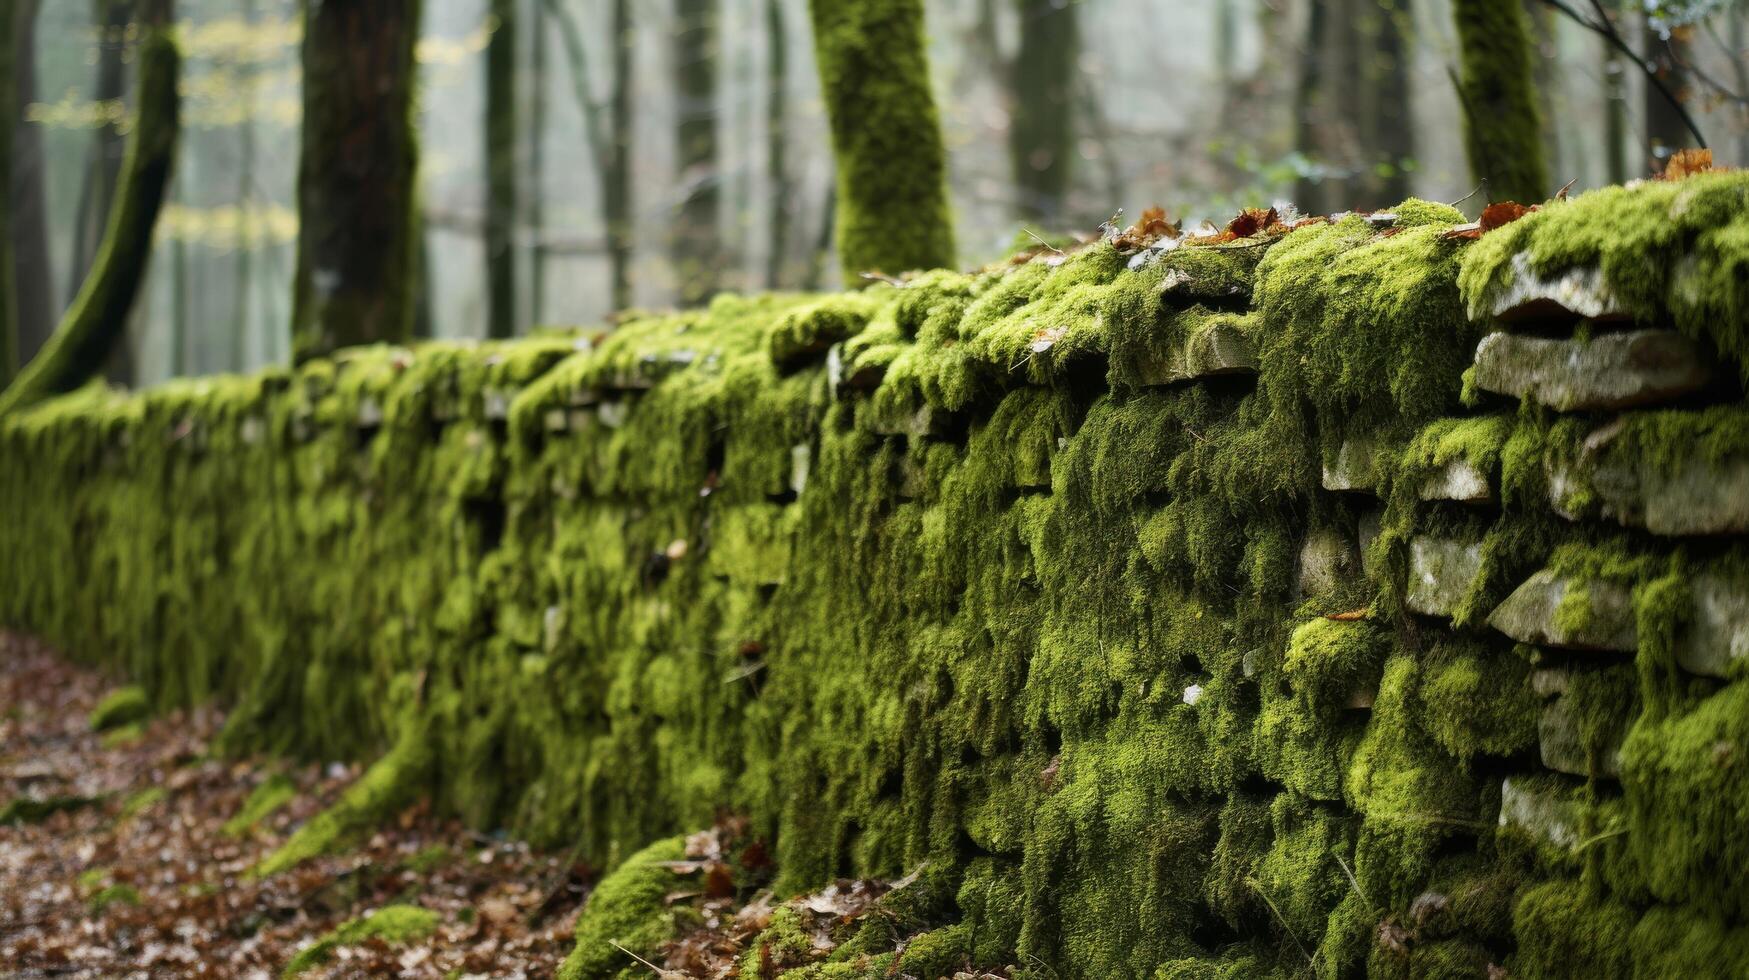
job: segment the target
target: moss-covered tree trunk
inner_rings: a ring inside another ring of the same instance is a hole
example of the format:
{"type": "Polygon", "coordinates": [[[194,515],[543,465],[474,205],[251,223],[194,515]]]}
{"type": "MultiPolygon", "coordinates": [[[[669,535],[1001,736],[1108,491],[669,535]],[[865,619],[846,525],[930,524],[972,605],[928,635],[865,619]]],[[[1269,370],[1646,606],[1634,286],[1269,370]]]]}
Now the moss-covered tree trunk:
{"type": "Polygon", "coordinates": [[[611,90],[609,95],[608,143],[602,168],[604,193],[603,210],[610,254],[612,293],[615,309],[628,308],[632,302],[630,271],[633,257],[630,166],[632,139],[632,117],[631,113],[633,37],[630,0],[613,0],[611,24],[611,90]]]}
{"type": "Polygon", "coordinates": [[[0,396],[0,416],[76,387],[100,371],[115,345],[125,338],[127,319],[147,268],[155,227],[174,160],[179,127],[178,82],[180,58],[172,36],[173,0],[141,0],[138,10],[141,33],[138,52],[137,116],[128,140],[118,193],[96,261],[71,307],[43,349],[0,396]]]}
{"type": "Polygon", "coordinates": [[[721,267],[721,247],[718,218],[721,178],[719,170],[716,102],[719,20],[716,0],[678,0],[673,41],[678,99],[676,144],[683,195],[674,229],[672,253],[681,306],[701,305],[717,290],[721,267]]]}
{"type": "Polygon", "coordinates": [[[783,0],[765,0],[765,28],[768,47],[766,80],[767,86],[766,116],[767,128],[767,175],[770,184],[768,226],[768,252],[765,279],[766,289],[780,289],[785,280],[790,226],[794,212],[791,196],[793,191],[787,161],[787,92],[789,76],[788,37],[783,0]]]}
{"type": "Polygon", "coordinates": [[[1550,192],[1532,69],[1530,34],[1522,0],[1453,0],[1453,14],[1461,50],[1460,95],[1464,112],[1467,153],[1473,174],[1487,182],[1490,200],[1542,201],[1550,192]]]}
{"type": "Polygon", "coordinates": [[[894,274],[913,269],[951,266],[954,262],[954,236],[946,186],[946,158],[929,72],[922,0],[810,0],[817,63],[830,125],[837,172],[837,243],[847,285],[863,285],[861,274],[870,271],[894,274]]]}
{"type": "Polygon", "coordinates": [[[516,255],[512,234],[517,205],[517,163],[516,148],[518,112],[516,85],[517,61],[517,0],[491,0],[492,34],[486,50],[486,84],[483,127],[487,188],[485,215],[485,248],[488,307],[487,336],[494,338],[510,338],[516,333],[516,255]]]}
{"type": "Polygon", "coordinates": [[[293,357],[301,362],[356,343],[405,341],[411,334],[414,309],[417,147],[412,110],[420,0],[304,0],[305,30],[303,45],[303,132],[298,188],[300,225],[293,299],[293,357]]]}
{"type": "Polygon", "coordinates": [[[15,370],[18,331],[17,301],[12,250],[13,234],[13,213],[11,189],[13,185],[13,145],[14,127],[10,108],[16,104],[18,65],[17,51],[19,22],[13,11],[0,12],[0,106],[4,114],[0,119],[0,386],[9,382],[15,370]]]}
{"type": "MultiPolygon", "coordinates": [[[[127,142],[115,120],[105,120],[92,130],[76,215],[68,301],[77,296],[84,279],[96,261],[113,203],[127,142]]],[[[125,97],[127,30],[133,15],[132,0],[92,0],[92,25],[97,38],[93,99],[100,104],[116,104],[125,97]]]]}
{"type": "Polygon", "coordinates": [[[1018,199],[1018,214],[1022,219],[1054,225],[1061,222],[1071,180],[1074,151],[1074,115],[1072,103],[1080,48],[1078,5],[1054,0],[1019,0],[1020,44],[1017,57],[1005,66],[1009,76],[1010,108],[1009,150],[1018,199]]]}

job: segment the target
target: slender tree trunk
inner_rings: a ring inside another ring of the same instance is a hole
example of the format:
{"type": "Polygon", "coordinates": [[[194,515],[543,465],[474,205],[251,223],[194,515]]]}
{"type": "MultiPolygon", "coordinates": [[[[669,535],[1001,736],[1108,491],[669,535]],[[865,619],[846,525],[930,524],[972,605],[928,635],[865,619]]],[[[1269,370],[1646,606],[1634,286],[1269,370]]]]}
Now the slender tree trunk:
{"type": "Polygon", "coordinates": [[[1542,201],[1551,191],[1541,139],[1541,128],[1532,74],[1530,36],[1522,0],[1453,0],[1453,11],[1461,52],[1462,69],[1459,90],[1464,112],[1467,152],[1473,174],[1487,181],[1490,200],[1542,201]]]}
{"type": "MultiPolygon", "coordinates": [[[[105,232],[125,151],[125,140],[119,128],[112,122],[104,122],[93,131],[75,223],[73,252],[70,264],[69,301],[77,294],[94,261],[105,232]]],[[[93,95],[98,103],[106,105],[121,103],[126,93],[126,65],[127,31],[133,12],[133,0],[93,0],[93,25],[98,34],[96,83],[93,95]]]]}
{"type": "Polygon", "coordinates": [[[610,92],[606,165],[603,169],[603,212],[609,245],[613,304],[617,311],[632,306],[631,266],[633,261],[632,188],[631,184],[633,53],[634,36],[631,0],[613,0],[610,30],[612,41],[612,87],[610,92]]]}
{"type": "Polygon", "coordinates": [[[684,306],[699,306],[715,293],[721,271],[721,245],[718,215],[721,181],[718,157],[716,86],[719,24],[716,0],[677,0],[677,21],[674,38],[678,105],[676,133],[679,175],[683,194],[673,237],[673,262],[678,280],[679,303],[684,306]]]}
{"type": "MultiPolygon", "coordinates": [[[[1647,146],[1653,172],[1661,171],[1671,154],[1680,149],[1695,146],[1695,141],[1676,105],[1649,80],[1643,85],[1647,146]]],[[[1691,56],[1685,35],[1675,32],[1665,39],[1652,23],[1650,14],[1646,14],[1643,32],[1647,60],[1655,69],[1666,89],[1682,100],[1687,99],[1687,64],[1691,56]]]]}
{"type": "MultiPolygon", "coordinates": [[[[13,185],[15,119],[8,117],[0,120],[0,189],[5,192],[0,194],[0,386],[9,383],[17,367],[18,323],[14,265],[12,251],[14,239],[14,198],[11,192],[13,185]]],[[[17,103],[18,49],[20,18],[9,11],[0,15],[0,104],[9,113],[17,103]]]]}
{"type": "Polygon", "coordinates": [[[529,323],[538,324],[545,322],[545,286],[547,255],[543,205],[545,198],[545,141],[548,119],[548,34],[544,7],[536,7],[531,38],[528,142],[527,192],[521,202],[522,220],[531,237],[529,252],[529,323]]]}
{"type": "Polygon", "coordinates": [[[46,341],[52,329],[58,294],[54,287],[53,263],[49,248],[46,213],[45,161],[41,126],[24,121],[24,109],[37,99],[36,53],[35,46],[38,0],[19,0],[12,11],[16,19],[17,83],[16,115],[11,119],[15,134],[12,146],[13,167],[11,184],[13,265],[15,276],[18,348],[15,355],[20,366],[29,361],[46,341]]]}
{"type": "Polygon", "coordinates": [[[1020,43],[1018,56],[1007,65],[1010,112],[1009,147],[1015,187],[1019,196],[1018,213],[1022,220],[1055,225],[1062,221],[1072,177],[1075,115],[1072,102],[1080,49],[1077,5],[1050,0],[1018,0],[1020,43]]]}
{"type": "Polygon", "coordinates": [[[293,301],[293,357],[298,363],[356,343],[405,341],[411,333],[414,308],[417,146],[412,115],[420,0],[304,0],[304,123],[298,189],[300,224],[293,301]]]}
{"type": "Polygon", "coordinates": [[[518,206],[516,145],[517,139],[517,0],[491,0],[492,33],[486,52],[486,83],[484,131],[487,196],[485,211],[485,244],[488,309],[487,336],[494,338],[509,338],[515,335],[517,323],[516,283],[516,253],[512,235],[518,206]]]}
{"type": "Polygon", "coordinates": [[[787,166],[787,126],[788,36],[782,0],[766,0],[767,72],[767,164],[770,187],[769,230],[769,248],[765,282],[767,289],[780,289],[783,283],[787,257],[789,228],[793,215],[791,183],[787,166]]]}
{"type": "Polygon", "coordinates": [[[179,56],[172,36],[173,0],[141,0],[137,117],[127,141],[122,180],[97,261],[70,309],[45,347],[0,396],[0,416],[77,387],[98,372],[114,346],[124,341],[128,315],[146,272],[154,231],[172,169],[179,128],[178,94],[179,56]]]}
{"type": "MultiPolygon", "coordinates": [[[[1628,138],[1628,114],[1624,60],[1614,45],[1600,39],[1604,56],[1603,74],[1606,92],[1604,137],[1605,141],[1605,161],[1609,183],[1623,184],[1628,178],[1628,167],[1626,149],[1628,138]]],[[[1620,14],[1620,0],[1611,0],[1605,5],[1610,16],[1614,17],[1620,14]]]]}
{"type": "Polygon", "coordinates": [[[845,281],[852,286],[863,285],[862,272],[897,273],[914,269],[950,266],[954,263],[954,236],[946,186],[946,156],[930,80],[922,0],[810,0],[816,53],[837,168],[837,239],[845,281]]]}
{"type": "MultiPolygon", "coordinates": [[[[231,324],[221,327],[224,348],[219,361],[222,370],[241,372],[245,367],[251,321],[250,302],[254,252],[258,246],[254,188],[256,163],[255,111],[256,105],[256,76],[252,65],[238,65],[239,85],[245,108],[242,121],[238,127],[237,205],[241,232],[234,259],[233,282],[235,291],[231,324]]],[[[242,0],[241,11],[244,24],[253,28],[257,15],[257,0],[242,0]]]]}
{"type": "Polygon", "coordinates": [[[1410,0],[1382,0],[1366,9],[1363,19],[1367,43],[1363,49],[1362,90],[1372,92],[1371,109],[1363,120],[1365,157],[1361,163],[1370,165],[1360,183],[1361,197],[1358,204],[1380,207],[1394,206],[1410,195],[1409,165],[1415,154],[1409,63],[1413,53],[1407,37],[1411,14],[1410,0]]]}
{"type": "MultiPolygon", "coordinates": [[[[1325,163],[1320,121],[1325,94],[1326,76],[1325,38],[1329,16],[1324,0],[1312,0],[1308,7],[1304,41],[1299,54],[1298,79],[1295,95],[1295,148],[1309,165],[1319,166],[1325,163]]],[[[1302,175],[1296,182],[1294,194],[1296,204],[1311,214],[1327,211],[1325,182],[1318,173],[1302,175]]]]}

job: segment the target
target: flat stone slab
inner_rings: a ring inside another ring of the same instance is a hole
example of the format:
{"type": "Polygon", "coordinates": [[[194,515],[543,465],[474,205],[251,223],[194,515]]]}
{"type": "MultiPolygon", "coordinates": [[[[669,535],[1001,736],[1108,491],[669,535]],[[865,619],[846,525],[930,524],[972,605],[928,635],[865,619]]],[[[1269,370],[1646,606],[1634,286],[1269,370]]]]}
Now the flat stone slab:
{"type": "Polygon", "coordinates": [[[1145,385],[1166,385],[1210,377],[1256,374],[1258,365],[1253,345],[1236,323],[1217,319],[1198,328],[1179,346],[1155,359],[1139,365],[1140,382],[1145,385]]]}
{"type": "Polygon", "coordinates": [[[1532,401],[1562,411],[1609,410],[1663,403],[1706,387],[1713,375],[1697,344],[1683,335],[1667,330],[1637,330],[1603,335],[1587,339],[1552,339],[1499,332],[1483,337],[1475,353],[1473,382],[1481,389],[1532,401]]]}
{"type": "Polygon", "coordinates": [[[1511,777],[1502,781],[1499,826],[1514,829],[1562,850],[1574,850],[1583,838],[1584,807],[1575,797],[1574,792],[1544,779],[1511,777]]]}
{"type": "Polygon", "coordinates": [[[1488,624],[1519,642],[1572,649],[1632,653],[1637,647],[1634,613],[1630,589],[1620,584],[1603,581],[1576,582],[1545,568],[1530,577],[1488,615],[1488,624]],[[1576,621],[1563,623],[1560,612],[1564,602],[1576,605],[1579,615],[1565,618],[1576,621]]]}
{"type": "Polygon", "coordinates": [[[1717,677],[1726,677],[1735,662],[1749,657],[1749,584],[1736,582],[1716,574],[1704,573],[1695,576],[1691,586],[1696,608],[1688,632],[1675,651],[1677,664],[1694,673],[1717,677]]]}
{"type": "Polygon", "coordinates": [[[880,435],[921,437],[939,433],[945,429],[946,413],[927,405],[912,411],[883,410],[868,402],[869,414],[867,425],[870,431],[880,435]]]}
{"type": "Polygon", "coordinates": [[[1489,475],[1465,459],[1455,459],[1441,467],[1427,478],[1419,489],[1419,499],[1431,501],[1440,500],[1467,503],[1485,503],[1493,501],[1495,496],[1489,475]]]}
{"type": "Polygon", "coordinates": [[[1427,536],[1417,536],[1410,541],[1409,577],[1405,603],[1411,611],[1426,615],[1449,617],[1455,613],[1480,572],[1482,564],[1482,544],[1427,536]]]}
{"type": "Polygon", "coordinates": [[[1624,459],[1622,453],[1607,452],[1622,427],[1610,423],[1587,437],[1578,461],[1553,460],[1548,467],[1550,501],[1555,510],[1570,519],[1599,516],[1665,536],[1723,535],[1749,532],[1749,454],[1714,460],[1692,445],[1671,447],[1682,454],[1673,465],[1653,465],[1642,459],[1624,459]]]}
{"type": "Polygon", "coordinates": [[[1472,314],[1482,312],[1508,323],[1543,321],[1554,319],[1623,319],[1627,315],[1619,306],[1600,269],[1595,267],[1573,269],[1553,276],[1540,276],[1533,270],[1528,253],[1519,253],[1510,260],[1510,280],[1491,292],[1481,310],[1472,305],[1472,314]]]}

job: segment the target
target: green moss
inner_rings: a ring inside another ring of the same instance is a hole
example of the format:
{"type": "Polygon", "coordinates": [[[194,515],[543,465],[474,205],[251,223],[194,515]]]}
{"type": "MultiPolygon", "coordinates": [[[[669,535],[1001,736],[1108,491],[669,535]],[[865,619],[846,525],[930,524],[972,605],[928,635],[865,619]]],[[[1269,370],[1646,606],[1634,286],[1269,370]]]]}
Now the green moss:
{"type": "Polygon", "coordinates": [[[90,728],[94,731],[103,732],[140,722],[151,714],[151,706],[147,694],[142,687],[131,685],[117,689],[108,695],[94,708],[89,717],[90,728]]]}
{"type": "Polygon", "coordinates": [[[101,803],[101,797],[78,795],[60,795],[41,798],[23,796],[12,798],[0,811],[0,826],[12,826],[41,823],[57,813],[73,812],[101,803]]]}
{"type": "Polygon", "coordinates": [[[258,825],[293,799],[297,792],[296,786],[290,778],[280,773],[275,773],[258,783],[236,813],[222,825],[221,832],[228,836],[239,837],[247,835],[258,825]]]}
{"type": "Polygon", "coordinates": [[[162,787],[149,787],[129,795],[124,801],[119,814],[119,819],[126,820],[138,815],[163,801],[168,796],[168,792],[162,787]]]}
{"type": "Polygon", "coordinates": [[[299,951],[284,967],[281,977],[293,977],[326,963],[336,949],[371,941],[379,942],[392,947],[408,945],[422,940],[433,934],[441,923],[441,917],[437,912],[414,905],[389,905],[348,921],[299,951]]]}
{"type": "Polygon", "coordinates": [[[664,899],[675,890],[676,876],[664,863],[685,858],[685,838],[677,837],[656,842],[634,854],[595,886],[576,924],[576,945],[557,975],[564,980],[590,980],[594,978],[631,978],[643,975],[647,969],[635,961],[632,954],[648,958],[674,933],[673,913],[664,899]]]}
{"type": "Polygon", "coordinates": [[[137,888],[126,884],[112,884],[97,891],[86,900],[87,907],[93,916],[99,917],[105,914],[114,905],[138,906],[143,902],[137,888]]]}
{"type": "Polygon", "coordinates": [[[1466,149],[1472,174],[1486,183],[1490,201],[1542,202],[1552,192],[1540,135],[1542,128],[1532,67],[1533,52],[1529,20],[1521,6],[1508,0],[1458,0],[1452,7],[1461,55],[1460,99],[1462,103],[1466,149]]]}
{"type": "Polygon", "coordinates": [[[1420,690],[1423,720],[1430,735],[1447,751],[1461,760],[1483,755],[1510,757],[1535,743],[1538,705],[1530,683],[1529,661],[1519,656],[1493,653],[1479,643],[1447,642],[1428,658],[1420,690]]]}
{"type": "Polygon", "coordinates": [[[1518,951],[1508,964],[1513,975],[1538,980],[1578,976],[1599,977],[1628,977],[1631,973],[1633,915],[1627,908],[1589,896],[1581,885],[1557,880],[1530,888],[1521,897],[1514,916],[1514,928],[1519,940],[1518,951]]]}

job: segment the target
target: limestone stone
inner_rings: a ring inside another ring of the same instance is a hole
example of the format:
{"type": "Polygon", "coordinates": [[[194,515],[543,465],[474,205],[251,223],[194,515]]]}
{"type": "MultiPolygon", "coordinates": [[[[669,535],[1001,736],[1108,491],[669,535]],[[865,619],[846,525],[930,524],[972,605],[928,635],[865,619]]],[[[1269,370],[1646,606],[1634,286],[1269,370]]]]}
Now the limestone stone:
{"type": "Polygon", "coordinates": [[[1485,503],[1494,500],[1493,487],[1487,474],[1466,460],[1460,458],[1452,461],[1441,467],[1429,476],[1419,489],[1419,495],[1422,500],[1442,500],[1469,503],[1485,503]]]}
{"type": "Polygon", "coordinates": [[[1473,380],[1478,388],[1533,401],[1560,411],[1620,409],[1666,402],[1706,387],[1713,374],[1697,345],[1685,336],[1669,330],[1636,330],[1602,335],[1585,340],[1546,338],[1499,332],[1484,337],[1475,353],[1473,380]]]}
{"type": "Polygon", "coordinates": [[[1573,269],[1551,276],[1541,276],[1533,270],[1528,253],[1518,253],[1510,261],[1510,277],[1504,286],[1496,289],[1487,298],[1486,313],[1508,323],[1567,318],[1622,319],[1627,316],[1616,301],[1600,269],[1595,267],[1573,269]]]}
{"type": "Polygon", "coordinates": [[[1236,324],[1226,320],[1215,319],[1196,330],[1178,347],[1140,367],[1141,383],[1145,385],[1164,385],[1208,377],[1255,374],[1258,366],[1254,348],[1245,334],[1236,324]]]}
{"type": "Polygon", "coordinates": [[[1304,540],[1299,556],[1297,578],[1297,594],[1302,597],[1326,594],[1354,580],[1362,573],[1360,553],[1355,541],[1349,536],[1331,527],[1309,533],[1304,540]]]}
{"type": "Polygon", "coordinates": [[[1713,573],[1702,573],[1694,577],[1692,588],[1696,608],[1689,630],[1675,651],[1678,664],[1693,673],[1725,678],[1735,662],[1749,656],[1749,584],[1734,581],[1713,573]]]}
{"type": "Polygon", "coordinates": [[[1364,573],[1370,578],[1377,577],[1376,563],[1372,555],[1372,549],[1382,530],[1383,507],[1371,507],[1361,513],[1358,520],[1358,542],[1364,573]]]}
{"type": "Polygon", "coordinates": [[[1575,849],[1583,838],[1584,811],[1573,790],[1551,779],[1510,777],[1502,781],[1499,825],[1504,828],[1514,828],[1534,838],[1563,850],[1575,849]]]}
{"type": "Polygon", "coordinates": [[[507,389],[495,388],[488,388],[483,393],[483,413],[486,419],[496,421],[506,420],[509,416],[509,406],[514,393],[507,389]]]}
{"type": "Polygon", "coordinates": [[[1376,489],[1378,480],[1373,456],[1377,447],[1374,439],[1364,436],[1347,438],[1342,442],[1333,461],[1327,460],[1322,468],[1321,481],[1324,489],[1334,491],[1357,491],[1370,492],[1376,489]]]}
{"type": "MultiPolygon", "coordinates": [[[[1538,736],[1541,760],[1544,766],[1555,771],[1581,776],[1589,776],[1586,754],[1578,720],[1571,711],[1568,698],[1558,697],[1544,705],[1538,724],[1538,736]]],[[[1625,732],[1617,731],[1609,740],[1610,747],[1599,760],[1599,775],[1611,778],[1620,778],[1619,748],[1625,732]]]]}
{"type": "Polygon", "coordinates": [[[1550,500],[1556,511],[1573,520],[1595,515],[1666,536],[1734,534],[1749,532],[1749,455],[1712,459],[1695,446],[1665,447],[1679,455],[1673,466],[1655,465],[1645,460],[1608,451],[1623,428],[1616,423],[1601,427],[1587,438],[1577,459],[1551,462],[1548,469],[1550,500]]]}
{"type": "Polygon", "coordinates": [[[1635,620],[1630,589],[1622,585],[1605,581],[1574,581],[1545,568],[1530,577],[1488,615],[1488,625],[1520,642],[1575,649],[1632,653],[1636,648],[1635,620]],[[1583,602],[1587,607],[1575,622],[1562,624],[1560,612],[1564,602],[1583,602]],[[1574,589],[1583,589],[1582,595],[1573,595],[1574,589]]]}
{"type": "Polygon", "coordinates": [[[793,446],[791,450],[791,460],[792,464],[789,485],[790,490],[798,497],[803,491],[807,483],[811,469],[812,453],[810,443],[800,443],[793,446]]]}
{"type": "Polygon", "coordinates": [[[870,430],[881,435],[927,436],[942,431],[945,421],[945,413],[927,405],[912,411],[894,411],[877,409],[873,403],[867,403],[870,430]]]}
{"type": "Polygon", "coordinates": [[[1418,535],[1410,541],[1409,577],[1405,601],[1411,611],[1425,615],[1450,616],[1454,614],[1481,570],[1482,552],[1480,543],[1418,535]]]}

